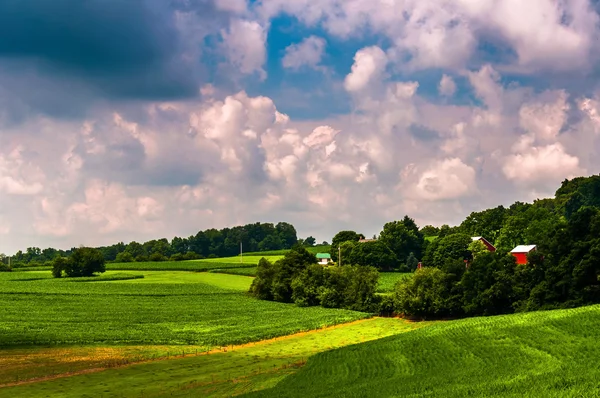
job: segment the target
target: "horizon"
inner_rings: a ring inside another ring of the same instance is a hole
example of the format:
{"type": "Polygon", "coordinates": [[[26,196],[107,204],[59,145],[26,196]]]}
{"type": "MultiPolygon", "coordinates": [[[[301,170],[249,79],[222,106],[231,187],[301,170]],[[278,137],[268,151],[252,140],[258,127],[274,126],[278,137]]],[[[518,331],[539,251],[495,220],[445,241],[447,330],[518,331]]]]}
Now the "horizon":
{"type": "Polygon", "coordinates": [[[467,2],[411,2],[319,0],[270,1],[216,0],[115,3],[108,13],[100,0],[81,3],[0,4],[0,233],[0,253],[15,253],[28,247],[67,249],[81,245],[97,247],[116,243],[189,236],[202,230],[260,222],[290,222],[300,236],[328,242],[339,230],[354,230],[369,236],[380,233],[384,223],[410,216],[420,225],[457,225],[474,211],[552,197],[564,179],[600,173],[600,68],[600,4],[587,0],[565,4],[552,0],[520,5],[484,0],[475,6],[467,2]]]}

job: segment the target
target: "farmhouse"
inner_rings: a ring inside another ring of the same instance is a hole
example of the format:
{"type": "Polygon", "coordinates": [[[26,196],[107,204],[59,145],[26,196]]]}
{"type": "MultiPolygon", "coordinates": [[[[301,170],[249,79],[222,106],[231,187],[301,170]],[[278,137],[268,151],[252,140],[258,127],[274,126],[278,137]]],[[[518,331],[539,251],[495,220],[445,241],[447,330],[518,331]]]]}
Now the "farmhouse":
{"type": "Polygon", "coordinates": [[[317,253],[316,256],[319,261],[318,264],[323,265],[327,265],[331,261],[331,257],[329,253],[317,253]]]}
{"type": "Polygon", "coordinates": [[[471,237],[472,241],[481,241],[491,253],[496,251],[496,248],[488,241],[484,238],[480,236],[476,237],[471,237]]]}
{"type": "Polygon", "coordinates": [[[519,264],[527,264],[527,255],[532,251],[537,249],[537,245],[520,245],[516,247],[510,252],[516,259],[516,263],[519,264]]]}
{"type": "Polygon", "coordinates": [[[376,239],[370,239],[362,238],[357,242],[362,243],[376,241],[376,239]]]}

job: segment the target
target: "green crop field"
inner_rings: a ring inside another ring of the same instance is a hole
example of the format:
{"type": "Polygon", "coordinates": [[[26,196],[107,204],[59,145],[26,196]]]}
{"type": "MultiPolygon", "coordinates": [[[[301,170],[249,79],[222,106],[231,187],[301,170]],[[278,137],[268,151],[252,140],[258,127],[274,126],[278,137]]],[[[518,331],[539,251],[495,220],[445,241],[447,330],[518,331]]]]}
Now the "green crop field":
{"type": "Polygon", "coordinates": [[[218,269],[214,269],[207,272],[215,273],[219,273],[235,275],[242,275],[254,277],[256,274],[257,267],[249,267],[245,268],[232,268],[218,269]]]}
{"type": "Polygon", "coordinates": [[[261,255],[259,254],[252,255],[248,254],[244,254],[243,256],[226,257],[218,258],[212,258],[197,260],[190,260],[193,261],[205,263],[212,263],[243,264],[247,264],[256,265],[263,257],[272,262],[274,262],[282,258],[283,258],[283,254],[279,255],[279,254],[274,255],[270,254],[261,255]]]}
{"type": "Polygon", "coordinates": [[[412,273],[383,272],[382,272],[379,274],[379,278],[377,292],[383,293],[392,292],[397,282],[404,279],[412,277],[412,273]]]}
{"type": "MultiPolygon", "coordinates": [[[[0,397],[49,397],[60,396],[67,390],[71,396],[111,396],[136,397],[184,396],[197,397],[203,396],[226,397],[271,387],[298,369],[310,356],[323,351],[410,331],[429,324],[389,318],[374,318],[329,328],[243,346],[229,347],[227,351],[216,352],[209,355],[195,355],[193,351],[187,350],[188,357],[143,363],[87,374],[17,386],[0,388],[0,397]]],[[[64,354],[60,348],[38,352],[16,349],[19,356],[48,359],[64,354]]],[[[88,348],[78,348],[69,352],[72,359],[90,361],[84,356],[101,355],[104,349],[94,351],[88,348]]],[[[9,358],[0,356],[0,386],[7,365],[27,367],[18,357],[9,358]]],[[[136,354],[140,353],[140,348],[132,346],[136,354]]],[[[167,347],[174,353],[173,347],[167,347]]]]}
{"type": "Polygon", "coordinates": [[[355,397],[364,396],[389,397],[393,396],[462,397],[468,396],[521,397],[588,397],[600,395],[600,368],[598,364],[600,360],[600,305],[575,309],[541,312],[443,322],[411,332],[363,344],[343,348],[316,355],[309,360],[306,366],[271,389],[252,396],[261,397],[355,397]]]}
{"type": "Polygon", "coordinates": [[[200,272],[218,269],[251,268],[258,264],[261,258],[265,257],[269,261],[274,262],[283,257],[283,255],[244,255],[241,262],[239,256],[233,257],[214,258],[198,260],[178,261],[148,262],[106,263],[106,270],[126,270],[149,271],[195,271],[200,272]]]}
{"type": "MultiPolygon", "coordinates": [[[[316,308],[299,308],[295,306],[253,299],[245,294],[252,279],[246,276],[211,273],[159,272],[138,272],[142,279],[72,283],[72,279],[52,279],[49,272],[0,273],[0,346],[4,348],[14,346],[56,344],[68,345],[79,344],[175,344],[196,345],[205,347],[244,343],[364,318],[366,314],[350,311],[316,308]]],[[[111,278],[118,274],[109,271],[100,278],[111,278]]]]}

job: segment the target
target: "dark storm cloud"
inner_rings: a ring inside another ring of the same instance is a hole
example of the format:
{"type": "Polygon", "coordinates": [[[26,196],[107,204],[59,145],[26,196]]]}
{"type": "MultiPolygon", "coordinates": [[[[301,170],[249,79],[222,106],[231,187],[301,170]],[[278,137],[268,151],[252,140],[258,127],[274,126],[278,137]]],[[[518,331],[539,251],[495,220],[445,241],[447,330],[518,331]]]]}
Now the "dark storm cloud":
{"type": "MultiPolygon", "coordinates": [[[[27,0],[2,0],[0,4],[0,64],[3,74],[8,73],[21,81],[17,94],[33,89],[21,70],[34,68],[41,79],[74,81],[75,86],[84,84],[90,87],[84,95],[115,99],[168,99],[183,98],[197,95],[201,77],[199,60],[186,58],[182,55],[195,45],[185,33],[178,29],[175,11],[194,11],[199,25],[205,21],[211,25],[220,18],[211,1],[183,2],[179,1],[123,0],[27,0]]],[[[71,88],[67,85],[62,88],[68,92],[71,88]]]]}

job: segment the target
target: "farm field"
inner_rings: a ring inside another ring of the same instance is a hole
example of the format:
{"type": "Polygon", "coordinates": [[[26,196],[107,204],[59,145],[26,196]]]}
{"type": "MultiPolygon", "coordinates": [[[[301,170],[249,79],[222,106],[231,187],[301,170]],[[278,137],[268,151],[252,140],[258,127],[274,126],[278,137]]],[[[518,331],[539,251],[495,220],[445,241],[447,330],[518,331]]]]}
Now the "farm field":
{"type": "Polygon", "coordinates": [[[260,259],[264,257],[270,261],[273,262],[283,257],[282,255],[267,255],[263,256],[243,256],[243,262],[240,262],[240,257],[228,257],[207,259],[180,261],[148,262],[106,263],[106,270],[127,270],[150,271],[197,271],[195,272],[209,271],[213,269],[227,269],[253,267],[257,265],[260,259]]]}
{"type": "MultiPolygon", "coordinates": [[[[351,311],[316,308],[300,308],[292,305],[256,300],[245,295],[252,279],[246,276],[209,273],[167,273],[139,272],[145,278],[116,281],[73,282],[67,279],[52,279],[48,271],[40,272],[0,273],[0,306],[4,309],[0,315],[0,347],[5,348],[28,345],[70,345],[93,344],[130,345],[189,345],[211,347],[245,343],[365,318],[367,314],[351,311]]],[[[117,272],[108,271],[102,277],[109,278],[117,272]]]]}
{"type": "MultiPolygon", "coordinates": [[[[189,357],[142,363],[63,378],[9,387],[0,388],[0,396],[36,397],[41,396],[59,396],[66,391],[73,395],[101,396],[105,395],[132,396],[229,396],[274,386],[280,380],[296,371],[312,355],[319,352],[406,332],[429,324],[425,322],[416,323],[394,318],[372,318],[328,328],[240,346],[229,347],[227,352],[214,352],[209,355],[196,355],[192,352],[189,357]]],[[[53,352],[61,349],[45,348],[29,354],[30,357],[52,356],[53,352]]],[[[8,362],[0,356],[0,365],[8,362]]],[[[164,347],[156,347],[155,352],[164,347]]],[[[74,353],[81,355],[80,349],[74,353]]]]}
{"type": "Polygon", "coordinates": [[[377,292],[381,293],[385,293],[392,292],[397,282],[404,279],[412,277],[412,273],[387,272],[386,272],[379,273],[379,278],[377,292]]]}
{"type": "Polygon", "coordinates": [[[472,396],[501,397],[587,397],[600,395],[599,376],[600,347],[597,342],[600,337],[600,305],[579,308],[443,322],[411,332],[323,353],[311,357],[305,366],[272,389],[256,393],[251,397],[356,397],[365,395],[381,397],[397,396],[458,397],[472,396]]]}

